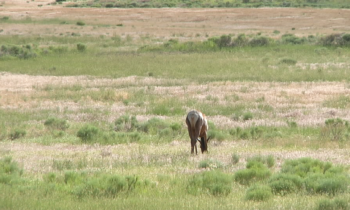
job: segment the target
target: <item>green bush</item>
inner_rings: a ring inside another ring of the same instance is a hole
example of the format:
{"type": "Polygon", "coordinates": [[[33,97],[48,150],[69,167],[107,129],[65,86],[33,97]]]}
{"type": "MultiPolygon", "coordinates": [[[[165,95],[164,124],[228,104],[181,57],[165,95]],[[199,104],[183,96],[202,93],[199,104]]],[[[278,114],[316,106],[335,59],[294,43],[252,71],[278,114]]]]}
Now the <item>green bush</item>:
{"type": "Polygon", "coordinates": [[[267,37],[261,36],[257,36],[259,37],[256,37],[249,41],[249,45],[253,47],[264,46],[266,46],[270,44],[270,39],[267,37]]]}
{"type": "Polygon", "coordinates": [[[77,21],[76,25],[80,26],[84,26],[86,24],[82,21],[77,21]]]}
{"type": "Polygon", "coordinates": [[[280,60],[279,63],[282,64],[290,65],[294,65],[298,62],[296,60],[288,58],[284,58],[280,60]]]}
{"type": "Polygon", "coordinates": [[[265,185],[255,185],[251,187],[247,190],[245,197],[246,200],[259,201],[265,201],[269,199],[273,196],[270,187],[265,185]]]}
{"type": "Polygon", "coordinates": [[[290,160],[286,160],[282,166],[281,171],[282,173],[293,174],[297,175],[303,178],[310,174],[318,173],[322,174],[324,173],[332,167],[332,164],[330,163],[320,161],[320,160],[308,158],[299,158],[301,159],[290,160]]]}
{"type": "Polygon", "coordinates": [[[17,162],[12,161],[12,157],[5,157],[0,159],[0,183],[7,184],[12,184],[16,182],[23,173],[23,169],[20,169],[18,166],[17,162]]]}
{"type": "Polygon", "coordinates": [[[18,139],[25,136],[26,134],[26,130],[19,128],[14,129],[11,133],[10,131],[9,138],[12,140],[18,139]]]}
{"type": "Polygon", "coordinates": [[[333,141],[338,141],[343,139],[345,131],[347,130],[348,126],[348,122],[339,118],[334,119],[334,118],[330,119],[327,119],[325,122],[325,126],[321,128],[321,137],[327,139],[329,139],[333,141]]]}
{"type": "Polygon", "coordinates": [[[271,176],[271,172],[264,164],[259,161],[252,160],[254,161],[248,161],[247,166],[246,164],[246,169],[239,170],[235,173],[234,177],[235,181],[243,185],[248,185],[254,182],[267,179],[268,178],[271,176]]]}
{"type": "Polygon", "coordinates": [[[187,191],[191,194],[197,195],[198,194],[203,193],[207,193],[207,192],[215,196],[227,195],[231,192],[232,184],[232,177],[229,175],[217,170],[213,170],[211,171],[207,171],[200,174],[197,174],[192,177],[189,182],[187,186],[187,191]]]}
{"type": "Polygon", "coordinates": [[[69,124],[68,124],[67,120],[63,119],[60,119],[52,117],[48,119],[44,122],[44,125],[50,130],[60,130],[64,131],[69,128],[69,124]]]}
{"type": "Polygon", "coordinates": [[[73,190],[72,191],[73,195],[77,196],[79,198],[89,197],[93,197],[97,198],[101,197],[116,198],[119,194],[124,193],[132,192],[132,191],[150,186],[149,181],[139,181],[139,178],[136,176],[131,176],[109,175],[104,175],[102,176],[92,177],[88,178],[82,177],[86,180],[81,183],[77,182],[73,190]]]}
{"type": "Polygon", "coordinates": [[[303,179],[296,175],[286,174],[281,173],[283,174],[277,174],[271,177],[268,183],[271,188],[273,193],[275,194],[282,195],[282,196],[290,193],[297,192],[302,188],[303,184],[303,179]]]}
{"type": "Polygon", "coordinates": [[[86,51],[87,48],[85,44],[79,43],[77,45],[77,50],[80,52],[82,52],[86,51]]]}
{"type": "Polygon", "coordinates": [[[131,117],[128,115],[122,115],[116,120],[115,121],[115,130],[118,131],[135,131],[138,127],[139,124],[136,118],[136,116],[131,116],[131,117]]]}
{"type": "Polygon", "coordinates": [[[92,141],[97,139],[100,132],[100,130],[96,127],[92,125],[84,125],[77,133],[77,137],[79,137],[82,141],[86,143],[88,142],[92,142],[92,141]]]}
{"type": "Polygon", "coordinates": [[[237,164],[238,163],[240,158],[238,154],[232,154],[231,160],[232,164],[237,164]]]}
{"type": "Polygon", "coordinates": [[[316,210],[347,210],[349,209],[349,205],[347,201],[343,199],[337,199],[337,198],[333,200],[327,199],[323,199],[319,201],[318,201],[317,205],[316,210]]]}

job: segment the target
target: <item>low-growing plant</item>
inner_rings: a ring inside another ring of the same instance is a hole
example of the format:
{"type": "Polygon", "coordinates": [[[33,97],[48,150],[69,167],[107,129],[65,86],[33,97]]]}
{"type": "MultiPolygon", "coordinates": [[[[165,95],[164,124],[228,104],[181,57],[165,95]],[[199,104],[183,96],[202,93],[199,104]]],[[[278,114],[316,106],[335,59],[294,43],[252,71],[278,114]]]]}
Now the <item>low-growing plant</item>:
{"type": "Polygon", "coordinates": [[[234,177],[235,181],[243,185],[248,185],[254,182],[260,181],[261,180],[265,180],[271,176],[271,171],[260,161],[252,160],[247,162],[246,169],[239,170],[235,173],[234,177]]]}
{"type": "Polygon", "coordinates": [[[56,117],[51,117],[44,122],[45,127],[46,127],[50,130],[60,130],[64,131],[69,128],[69,124],[67,120],[63,119],[55,118],[56,117]]]}
{"type": "Polygon", "coordinates": [[[85,52],[87,48],[87,46],[86,45],[82,43],[78,43],[77,46],[77,50],[80,52],[85,52]]]}
{"type": "Polygon", "coordinates": [[[286,174],[280,173],[273,176],[269,179],[268,183],[274,194],[281,195],[283,196],[290,193],[297,192],[303,187],[303,181],[301,177],[296,175],[290,174],[286,174]]]}
{"type": "Polygon", "coordinates": [[[7,184],[15,183],[20,177],[23,173],[23,169],[19,168],[18,164],[12,160],[12,157],[8,156],[0,159],[0,183],[7,184]]]}
{"type": "Polygon", "coordinates": [[[205,168],[214,169],[223,168],[223,163],[220,162],[216,160],[209,159],[205,159],[205,160],[200,161],[199,166],[199,168],[205,168]]]}
{"type": "Polygon", "coordinates": [[[15,129],[9,133],[9,137],[11,140],[15,140],[25,136],[26,134],[26,130],[25,130],[21,128],[17,128],[15,129]]]}
{"type": "Polygon", "coordinates": [[[257,201],[266,201],[270,199],[273,195],[269,186],[263,185],[255,185],[251,187],[247,190],[245,197],[246,200],[257,201]]]}
{"type": "Polygon", "coordinates": [[[234,153],[235,154],[232,154],[231,160],[232,164],[237,164],[238,163],[240,158],[238,154],[234,153]]]}
{"type": "Polygon", "coordinates": [[[339,118],[334,119],[334,118],[330,119],[327,119],[325,122],[325,126],[321,128],[321,137],[327,139],[329,139],[333,141],[338,141],[343,139],[345,132],[348,128],[348,122],[339,118]]]}
{"type": "Polygon", "coordinates": [[[316,210],[348,210],[349,208],[349,202],[344,199],[337,198],[333,200],[327,199],[321,199],[321,200],[317,202],[317,205],[316,210]]]}
{"type": "Polygon", "coordinates": [[[232,177],[229,175],[222,172],[218,170],[210,170],[212,171],[207,171],[199,174],[195,174],[190,180],[187,186],[187,189],[188,193],[192,194],[197,195],[201,193],[209,193],[215,196],[226,195],[227,195],[231,192],[232,184],[232,177]]]}
{"type": "Polygon", "coordinates": [[[96,127],[92,125],[86,124],[88,125],[84,125],[77,133],[77,137],[78,137],[85,143],[92,142],[92,141],[97,139],[100,132],[100,130],[96,127]]]}

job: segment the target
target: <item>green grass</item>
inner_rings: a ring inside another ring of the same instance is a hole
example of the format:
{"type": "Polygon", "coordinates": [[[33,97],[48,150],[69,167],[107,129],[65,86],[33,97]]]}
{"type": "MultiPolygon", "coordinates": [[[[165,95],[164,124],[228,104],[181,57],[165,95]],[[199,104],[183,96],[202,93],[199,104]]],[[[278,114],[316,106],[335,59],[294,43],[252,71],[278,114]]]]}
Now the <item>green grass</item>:
{"type": "Polygon", "coordinates": [[[281,58],[289,57],[306,67],[312,63],[348,63],[347,58],[350,52],[347,48],[343,48],[343,55],[339,56],[335,50],[330,47],[328,56],[321,56],[315,53],[316,46],[286,46],[270,47],[234,49],[230,51],[199,53],[173,53],[169,54],[155,53],[121,53],[99,54],[89,50],[88,52],[82,53],[72,51],[60,55],[54,54],[47,55],[25,60],[4,59],[0,67],[0,71],[38,75],[54,75],[58,76],[71,75],[87,75],[103,77],[111,77],[115,78],[135,75],[138,76],[148,76],[150,71],[154,77],[161,78],[186,79],[192,78],[193,80],[201,83],[211,81],[279,81],[283,82],[294,81],[341,81],[347,78],[348,72],[347,68],[328,69],[321,71],[311,69],[306,71],[299,66],[286,66],[280,63],[281,58]],[[262,65],[261,61],[267,54],[269,58],[269,65],[262,65]]]}

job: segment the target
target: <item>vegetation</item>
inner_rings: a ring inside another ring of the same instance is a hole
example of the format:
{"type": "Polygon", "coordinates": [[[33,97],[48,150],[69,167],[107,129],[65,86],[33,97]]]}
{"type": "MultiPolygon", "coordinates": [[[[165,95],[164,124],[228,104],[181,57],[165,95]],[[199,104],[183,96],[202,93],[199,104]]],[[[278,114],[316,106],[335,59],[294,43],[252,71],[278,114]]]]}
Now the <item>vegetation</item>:
{"type": "MultiPolygon", "coordinates": [[[[347,111],[348,107],[350,37],[348,33],[336,33],[325,36],[318,34],[303,37],[275,30],[271,34],[258,32],[243,34],[224,34],[215,38],[199,34],[202,41],[185,41],[176,37],[157,39],[146,35],[136,39],[129,35],[102,35],[98,37],[88,36],[75,32],[60,33],[55,36],[42,36],[30,35],[12,36],[2,33],[0,55],[0,78],[8,78],[0,91],[0,209],[230,209],[349,209],[350,180],[347,162],[350,134],[347,111]],[[186,111],[193,108],[201,110],[209,118],[209,153],[190,156],[188,131],[183,121],[186,111]],[[316,85],[321,83],[335,88],[338,92],[334,94],[316,85]]],[[[56,0],[56,3],[71,6],[112,7],[258,7],[262,6],[305,7],[348,7],[345,1],[259,1],[255,0],[203,1],[80,1],[56,0]]],[[[111,27],[116,30],[129,27],[126,22],[103,26],[84,21],[15,19],[0,16],[0,22],[6,24],[63,24],[69,28],[111,27]]]]}

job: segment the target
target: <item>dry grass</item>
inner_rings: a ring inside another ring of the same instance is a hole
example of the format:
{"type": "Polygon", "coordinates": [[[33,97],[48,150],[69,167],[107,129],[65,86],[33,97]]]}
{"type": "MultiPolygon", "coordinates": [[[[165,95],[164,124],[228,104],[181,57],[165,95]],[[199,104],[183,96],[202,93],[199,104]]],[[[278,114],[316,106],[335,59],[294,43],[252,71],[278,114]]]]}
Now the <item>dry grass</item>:
{"type": "Polygon", "coordinates": [[[298,35],[306,36],[310,34],[331,34],[336,32],[349,31],[350,27],[348,25],[350,18],[347,10],[340,9],[276,8],[243,9],[239,8],[231,9],[192,9],[174,8],[152,9],[80,8],[67,8],[62,5],[48,5],[52,0],[30,1],[15,0],[17,1],[5,1],[0,9],[0,16],[7,16],[15,20],[26,19],[30,19],[34,21],[41,20],[55,20],[68,21],[72,24],[54,24],[54,28],[51,24],[4,24],[0,27],[4,30],[1,34],[12,35],[39,35],[43,36],[76,33],[83,35],[96,37],[101,35],[109,37],[116,35],[123,37],[130,36],[135,40],[141,39],[147,37],[166,39],[174,37],[185,40],[191,40],[206,39],[206,36],[215,36],[225,34],[240,33],[255,34],[261,31],[264,35],[275,36],[273,32],[275,29],[283,33],[292,33],[298,35]],[[83,20],[87,24],[82,27],[74,25],[79,20],[83,20]],[[115,26],[123,23],[123,27],[115,26]],[[38,5],[44,5],[39,8],[38,5]]]}

